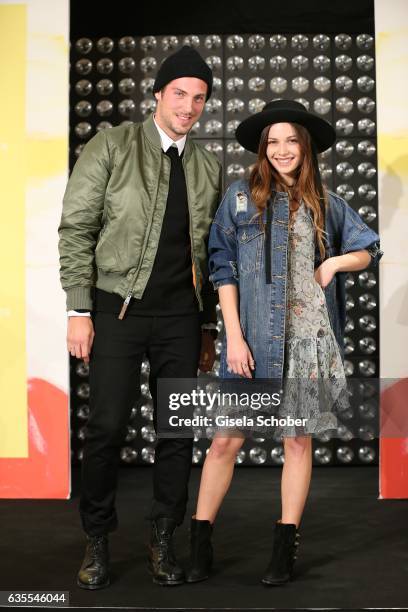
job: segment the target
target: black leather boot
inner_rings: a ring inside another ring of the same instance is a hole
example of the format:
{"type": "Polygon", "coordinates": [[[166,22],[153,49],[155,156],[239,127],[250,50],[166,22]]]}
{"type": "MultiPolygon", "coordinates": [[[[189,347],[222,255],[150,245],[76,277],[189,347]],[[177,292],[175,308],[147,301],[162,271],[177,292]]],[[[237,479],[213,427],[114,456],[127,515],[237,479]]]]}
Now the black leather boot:
{"type": "Polygon", "coordinates": [[[167,518],[160,518],[151,522],[151,533],[149,549],[149,570],[153,577],[153,582],[160,585],[167,586],[179,585],[185,582],[184,571],[178,564],[174,554],[172,538],[176,525],[175,519],[167,518]]]}
{"type": "Polygon", "coordinates": [[[295,524],[283,524],[278,521],[275,526],[275,530],[272,557],[265,574],[262,579],[262,583],[268,586],[277,586],[288,582],[292,577],[294,563],[297,557],[296,555],[299,544],[300,535],[297,530],[295,524]]]}
{"type": "Polygon", "coordinates": [[[84,589],[94,590],[103,588],[108,586],[110,582],[109,577],[109,561],[108,538],[106,534],[101,536],[87,536],[88,542],[86,547],[85,556],[77,577],[77,585],[84,589]]]}
{"type": "Polygon", "coordinates": [[[209,520],[198,520],[192,517],[191,522],[190,536],[191,550],[191,557],[190,566],[186,576],[186,582],[192,583],[204,580],[209,577],[213,558],[213,551],[211,542],[211,538],[213,527],[209,520]]]}

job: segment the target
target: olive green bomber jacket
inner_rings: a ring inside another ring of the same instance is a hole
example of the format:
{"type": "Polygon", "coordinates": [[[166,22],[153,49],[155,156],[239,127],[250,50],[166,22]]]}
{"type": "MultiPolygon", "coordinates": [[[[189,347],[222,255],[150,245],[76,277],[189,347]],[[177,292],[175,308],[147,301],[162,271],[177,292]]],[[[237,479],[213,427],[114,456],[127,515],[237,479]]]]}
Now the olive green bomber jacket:
{"type": "MultiPolygon", "coordinates": [[[[86,145],[74,167],[65,192],[59,232],[60,272],[61,284],[67,295],[67,309],[92,309],[92,290],[95,286],[106,291],[117,293],[129,301],[130,297],[142,298],[152,269],[158,245],[167,199],[171,160],[162,151],[160,136],[151,116],[145,122],[116,127],[98,132],[86,145]]],[[[193,276],[197,298],[203,322],[215,321],[215,305],[217,296],[208,280],[207,261],[207,244],[209,228],[221,197],[221,166],[215,155],[200,147],[188,137],[185,146],[183,160],[188,199],[193,276]]]]}

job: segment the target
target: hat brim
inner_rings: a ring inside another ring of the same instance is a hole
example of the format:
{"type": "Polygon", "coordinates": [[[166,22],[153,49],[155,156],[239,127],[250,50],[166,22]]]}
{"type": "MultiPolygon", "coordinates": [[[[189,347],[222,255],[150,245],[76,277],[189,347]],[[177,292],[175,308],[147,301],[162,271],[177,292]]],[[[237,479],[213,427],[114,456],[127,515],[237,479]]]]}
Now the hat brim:
{"type": "Polygon", "coordinates": [[[336,133],[332,125],[323,119],[306,111],[291,109],[272,109],[270,110],[262,111],[244,120],[237,128],[235,133],[237,141],[246,149],[254,153],[258,153],[260,139],[263,129],[269,125],[283,122],[300,124],[308,130],[319,154],[332,146],[336,139],[336,133]]]}

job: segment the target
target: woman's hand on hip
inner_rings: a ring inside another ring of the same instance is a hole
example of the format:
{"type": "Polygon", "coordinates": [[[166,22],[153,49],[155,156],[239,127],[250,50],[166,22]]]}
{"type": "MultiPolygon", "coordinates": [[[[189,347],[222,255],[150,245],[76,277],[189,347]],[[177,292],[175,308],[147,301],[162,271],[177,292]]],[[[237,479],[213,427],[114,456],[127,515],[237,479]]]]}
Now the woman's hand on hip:
{"type": "Polygon", "coordinates": [[[314,275],[315,279],[320,286],[324,288],[329,284],[335,275],[338,270],[337,268],[336,257],[332,257],[327,259],[315,270],[314,275]]]}

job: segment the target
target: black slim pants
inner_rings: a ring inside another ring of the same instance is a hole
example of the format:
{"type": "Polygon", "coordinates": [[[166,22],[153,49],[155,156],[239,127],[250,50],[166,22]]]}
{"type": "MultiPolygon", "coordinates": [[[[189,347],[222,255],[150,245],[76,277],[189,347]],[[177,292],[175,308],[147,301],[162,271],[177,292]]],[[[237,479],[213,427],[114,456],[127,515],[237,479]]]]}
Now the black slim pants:
{"type": "MultiPolygon", "coordinates": [[[[90,409],[82,465],[82,483],[80,505],[80,514],[85,532],[89,535],[101,535],[114,530],[117,525],[115,502],[120,453],[131,411],[140,394],[140,370],[143,354],[147,355],[150,362],[150,389],[153,399],[155,415],[154,422],[156,427],[157,419],[156,384],[158,378],[195,378],[197,374],[201,339],[199,315],[151,317],[131,315],[120,321],[114,313],[97,312],[94,319],[95,337],[90,362],[90,409]]],[[[159,438],[156,446],[153,473],[153,500],[150,516],[151,520],[161,517],[173,518],[179,524],[183,522],[188,496],[188,483],[191,467],[193,438],[159,438]]]]}

